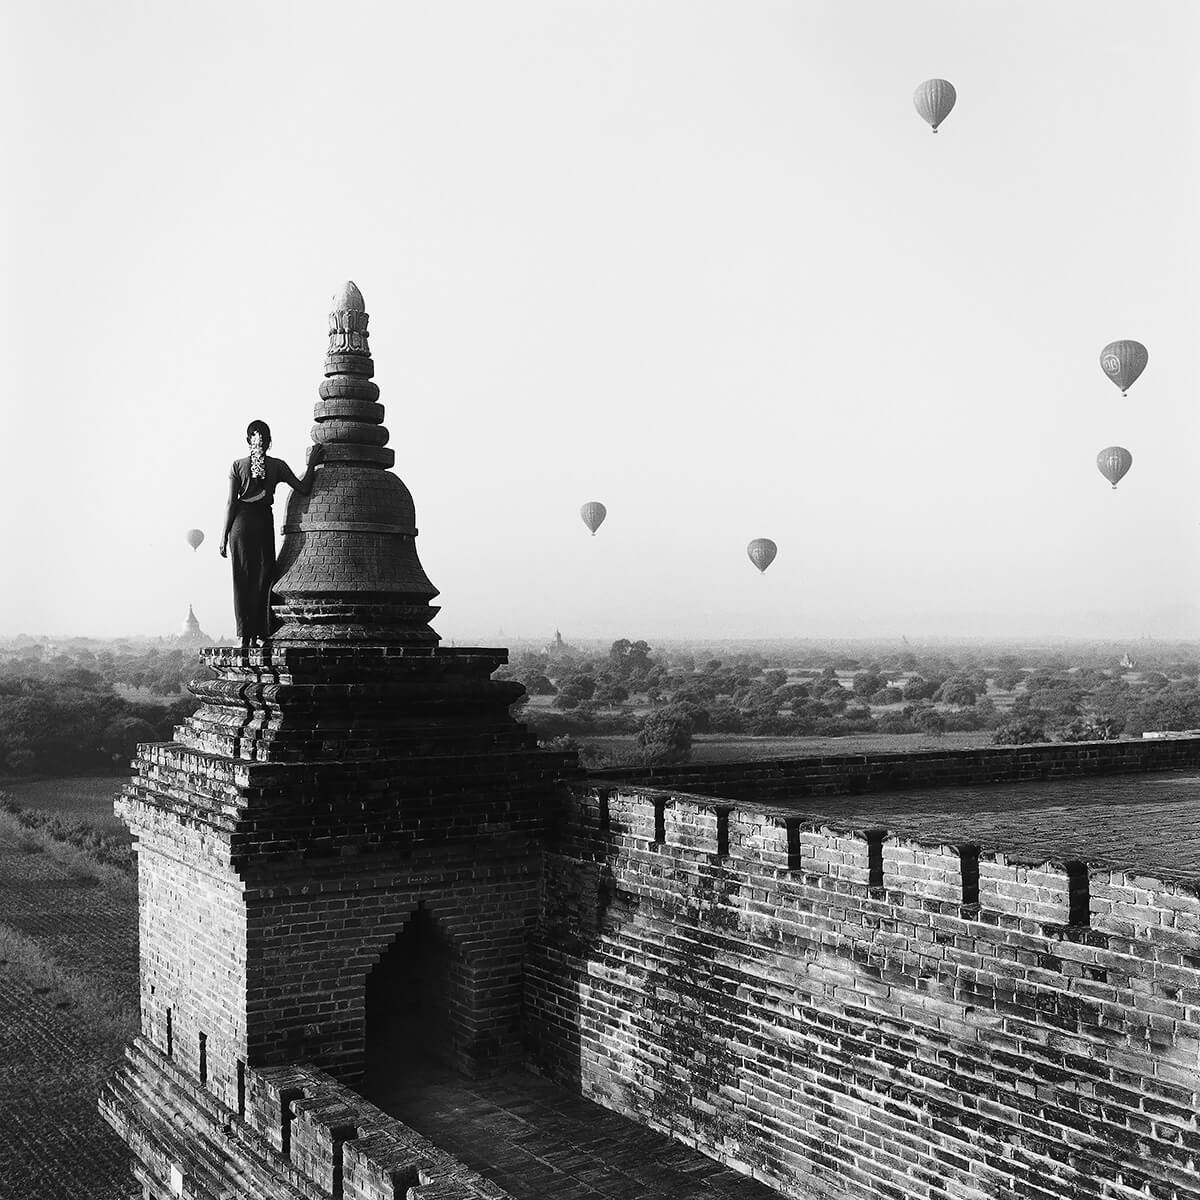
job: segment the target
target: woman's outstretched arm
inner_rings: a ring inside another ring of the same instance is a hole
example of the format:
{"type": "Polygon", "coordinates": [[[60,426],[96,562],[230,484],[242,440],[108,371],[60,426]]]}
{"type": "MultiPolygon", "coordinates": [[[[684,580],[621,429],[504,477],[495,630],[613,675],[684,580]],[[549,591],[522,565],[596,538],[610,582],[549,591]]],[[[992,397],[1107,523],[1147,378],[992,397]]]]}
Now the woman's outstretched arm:
{"type": "Polygon", "coordinates": [[[306,472],[302,478],[297,478],[285,462],[283,465],[282,481],[286,483],[296,491],[305,496],[310,494],[317,465],[324,460],[325,454],[324,446],[314,445],[308,451],[306,472]]]}
{"type": "Polygon", "coordinates": [[[238,485],[236,473],[232,469],[230,474],[229,493],[226,514],[219,548],[219,552],[222,557],[227,557],[228,540],[236,512],[238,485]]]}

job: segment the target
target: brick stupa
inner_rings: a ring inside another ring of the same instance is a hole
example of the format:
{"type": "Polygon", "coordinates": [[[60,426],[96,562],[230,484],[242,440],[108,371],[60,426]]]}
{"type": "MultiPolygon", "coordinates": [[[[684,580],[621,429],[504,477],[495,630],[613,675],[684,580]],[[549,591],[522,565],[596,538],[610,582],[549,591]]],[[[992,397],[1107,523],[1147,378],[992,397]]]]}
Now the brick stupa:
{"type": "MultiPolygon", "coordinates": [[[[250,1118],[267,1068],[304,1062],[346,1084],[360,1081],[366,1060],[366,977],[418,909],[437,927],[457,962],[440,1053],[465,1074],[486,1074],[520,1055],[521,959],[537,907],[540,845],[555,780],[574,771],[574,756],[545,753],[509,710],[524,688],[489,678],[508,657],[503,649],[442,648],[430,624],[437,592],[418,561],[413,497],[395,473],[368,345],[367,316],[359,288],[348,282],[335,299],[312,440],[326,449],[309,497],[293,494],[288,507],[273,602],[277,633],[265,649],[209,648],[202,657],[217,677],[191,685],[202,704],[170,743],[142,745],[117,808],[138,841],[142,1030],[101,1102],[102,1112],[131,1147],[146,1195],[171,1195],[177,1179],[203,1176],[197,1154],[209,1138],[250,1118]]],[[[210,1194],[195,1181],[187,1194],[210,1194]]]]}

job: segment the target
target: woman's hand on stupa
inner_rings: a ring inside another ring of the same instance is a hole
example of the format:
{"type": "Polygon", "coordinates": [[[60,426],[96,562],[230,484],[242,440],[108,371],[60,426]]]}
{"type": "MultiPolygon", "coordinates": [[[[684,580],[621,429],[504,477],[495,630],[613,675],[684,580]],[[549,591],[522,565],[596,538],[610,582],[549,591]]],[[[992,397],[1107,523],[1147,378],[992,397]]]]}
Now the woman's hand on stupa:
{"type": "Polygon", "coordinates": [[[307,456],[307,462],[310,467],[314,467],[324,461],[326,454],[324,445],[314,445],[309,448],[307,456]]]}

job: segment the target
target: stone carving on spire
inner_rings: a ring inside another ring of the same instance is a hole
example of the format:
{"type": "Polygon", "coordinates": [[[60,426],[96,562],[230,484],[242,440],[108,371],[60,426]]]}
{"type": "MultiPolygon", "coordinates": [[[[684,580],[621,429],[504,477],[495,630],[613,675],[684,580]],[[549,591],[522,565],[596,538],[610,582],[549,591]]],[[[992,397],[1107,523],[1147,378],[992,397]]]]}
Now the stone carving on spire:
{"type": "Polygon", "coordinates": [[[367,328],[369,319],[361,292],[353,282],[347,281],[333,300],[333,309],[329,315],[329,331],[330,335],[328,353],[330,357],[346,354],[358,354],[369,356],[368,332],[367,328]]]}

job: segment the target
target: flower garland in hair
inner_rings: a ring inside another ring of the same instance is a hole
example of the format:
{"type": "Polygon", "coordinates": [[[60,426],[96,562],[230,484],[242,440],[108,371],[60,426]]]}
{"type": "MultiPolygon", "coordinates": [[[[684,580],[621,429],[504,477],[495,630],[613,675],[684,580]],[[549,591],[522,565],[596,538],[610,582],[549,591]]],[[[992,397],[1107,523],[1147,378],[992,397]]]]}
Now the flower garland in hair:
{"type": "Polygon", "coordinates": [[[261,479],[265,478],[265,452],[263,444],[263,434],[257,430],[251,435],[250,444],[250,473],[252,478],[261,479]]]}

